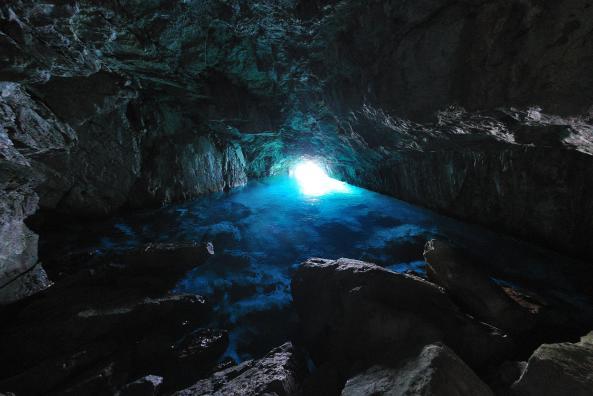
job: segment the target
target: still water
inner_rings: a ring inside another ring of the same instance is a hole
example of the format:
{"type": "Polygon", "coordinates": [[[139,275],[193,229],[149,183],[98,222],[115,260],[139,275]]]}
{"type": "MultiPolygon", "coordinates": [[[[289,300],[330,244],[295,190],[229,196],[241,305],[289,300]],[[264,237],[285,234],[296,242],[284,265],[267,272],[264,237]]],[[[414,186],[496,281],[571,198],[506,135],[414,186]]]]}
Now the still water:
{"type": "Polygon", "coordinates": [[[103,252],[133,248],[151,242],[212,241],[216,253],[206,263],[191,270],[174,288],[173,293],[195,293],[205,296],[214,306],[215,314],[209,326],[230,329],[230,346],[226,354],[239,361],[262,354],[293,336],[296,319],[290,305],[290,275],[299,263],[310,257],[336,258],[347,257],[373,262],[398,272],[411,271],[424,274],[422,252],[425,241],[436,237],[449,240],[463,247],[479,258],[479,264],[489,271],[497,282],[538,288],[553,298],[570,300],[570,304],[588,304],[572,293],[571,283],[562,269],[566,259],[530,245],[468,224],[462,223],[389,197],[343,183],[324,191],[308,191],[295,177],[280,176],[248,183],[245,187],[226,193],[213,194],[193,201],[115,218],[86,227],[82,238],[81,233],[68,230],[46,243],[59,244],[65,251],[88,250],[103,252]]]}

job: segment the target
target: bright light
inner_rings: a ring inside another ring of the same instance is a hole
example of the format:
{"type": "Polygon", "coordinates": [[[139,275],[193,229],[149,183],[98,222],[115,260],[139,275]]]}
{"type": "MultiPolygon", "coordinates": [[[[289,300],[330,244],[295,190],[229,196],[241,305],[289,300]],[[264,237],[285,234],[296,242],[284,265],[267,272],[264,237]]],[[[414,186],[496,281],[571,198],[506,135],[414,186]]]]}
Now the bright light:
{"type": "Polygon", "coordinates": [[[306,195],[319,196],[336,191],[346,191],[347,189],[346,184],[335,179],[330,178],[319,165],[312,161],[303,161],[295,166],[292,171],[292,174],[296,179],[301,189],[302,193],[306,195]]]}

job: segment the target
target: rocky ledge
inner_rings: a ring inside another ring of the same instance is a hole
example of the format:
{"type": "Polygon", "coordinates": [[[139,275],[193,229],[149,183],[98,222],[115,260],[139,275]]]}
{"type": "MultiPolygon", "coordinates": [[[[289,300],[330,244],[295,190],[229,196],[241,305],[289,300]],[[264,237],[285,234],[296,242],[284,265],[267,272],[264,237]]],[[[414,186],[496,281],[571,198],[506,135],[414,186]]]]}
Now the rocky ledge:
{"type": "Polygon", "coordinates": [[[55,285],[45,291],[14,304],[5,306],[1,312],[3,319],[0,329],[0,347],[3,357],[0,367],[0,391],[13,392],[18,395],[63,394],[156,394],[156,390],[169,393],[188,385],[216,370],[217,362],[228,346],[228,336],[225,330],[208,328],[210,306],[203,297],[195,295],[167,295],[178,279],[190,269],[204,262],[211,253],[212,247],[197,244],[175,245],[152,244],[137,250],[109,256],[87,254],[63,259],[60,267],[49,266],[48,270],[57,280],[55,285]]]}

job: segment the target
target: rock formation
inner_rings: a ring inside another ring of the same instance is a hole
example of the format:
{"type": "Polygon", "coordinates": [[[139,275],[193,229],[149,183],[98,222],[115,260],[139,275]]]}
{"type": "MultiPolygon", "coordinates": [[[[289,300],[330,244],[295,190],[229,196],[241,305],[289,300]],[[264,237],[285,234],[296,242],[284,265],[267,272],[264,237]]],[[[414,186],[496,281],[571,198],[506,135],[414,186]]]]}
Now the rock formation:
{"type": "Polygon", "coordinates": [[[520,378],[513,384],[512,389],[518,396],[570,394],[575,395],[590,395],[593,388],[593,332],[581,338],[580,342],[574,343],[545,344],[539,347],[531,356],[520,378]]]}
{"type": "Polygon", "coordinates": [[[306,373],[306,364],[303,355],[289,343],[287,343],[272,350],[265,356],[257,360],[251,360],[215,373],[211,377],[201,381],[188,388],[175,393],[176,396],[211,395],[215,396],[230,395],[237,395],[254,396],[268,394],[283,396],[294,396],[299,395],[301,383],[306,373]]]}
{"type": "Polygon", "coordinates": [[[442,345],[427,345],[422,350],[419,355],[404,362],[401,366],[396,368],[375,366],[348,380],[341,394],[343,396],[374,395],[402,395],[406,394],[421,395],[441,395],[445,396],[458,395],[470,395],[489,396],[494,394],[453,351],[442,345]]]}
{"type": "Polygon", "coordinates": [[[309,347],[313,359],[319,365],[328,361],[336,365],[342,373],[350,373],[359,366],[382,361],[388,362],[392,359],[410,353],[411,349],[439,341],[450,346],[464,359],[476,367],[501,359],[509,350],[510,344],[508,338],[464,315],[443,290],[431,283],[409,275],[398,274],[369,263],[346,259],[333,260],[311,259],[301,265],[293,277],[292,288],[294,304],[301,320],[304,341],[309,347]]]}

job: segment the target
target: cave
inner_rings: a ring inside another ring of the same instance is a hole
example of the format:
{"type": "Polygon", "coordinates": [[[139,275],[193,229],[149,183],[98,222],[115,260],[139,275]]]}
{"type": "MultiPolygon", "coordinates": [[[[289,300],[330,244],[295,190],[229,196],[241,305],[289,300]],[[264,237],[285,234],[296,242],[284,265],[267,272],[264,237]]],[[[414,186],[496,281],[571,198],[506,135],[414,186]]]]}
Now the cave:
{"type": "Polygon", "coordinates": [[[593,396],[593,7],[589,0],[494,0],[489,2],[440,0],[5,0],[0,7],[0,395],[225,395],[328,396],[424,395],[593,396]]]}

